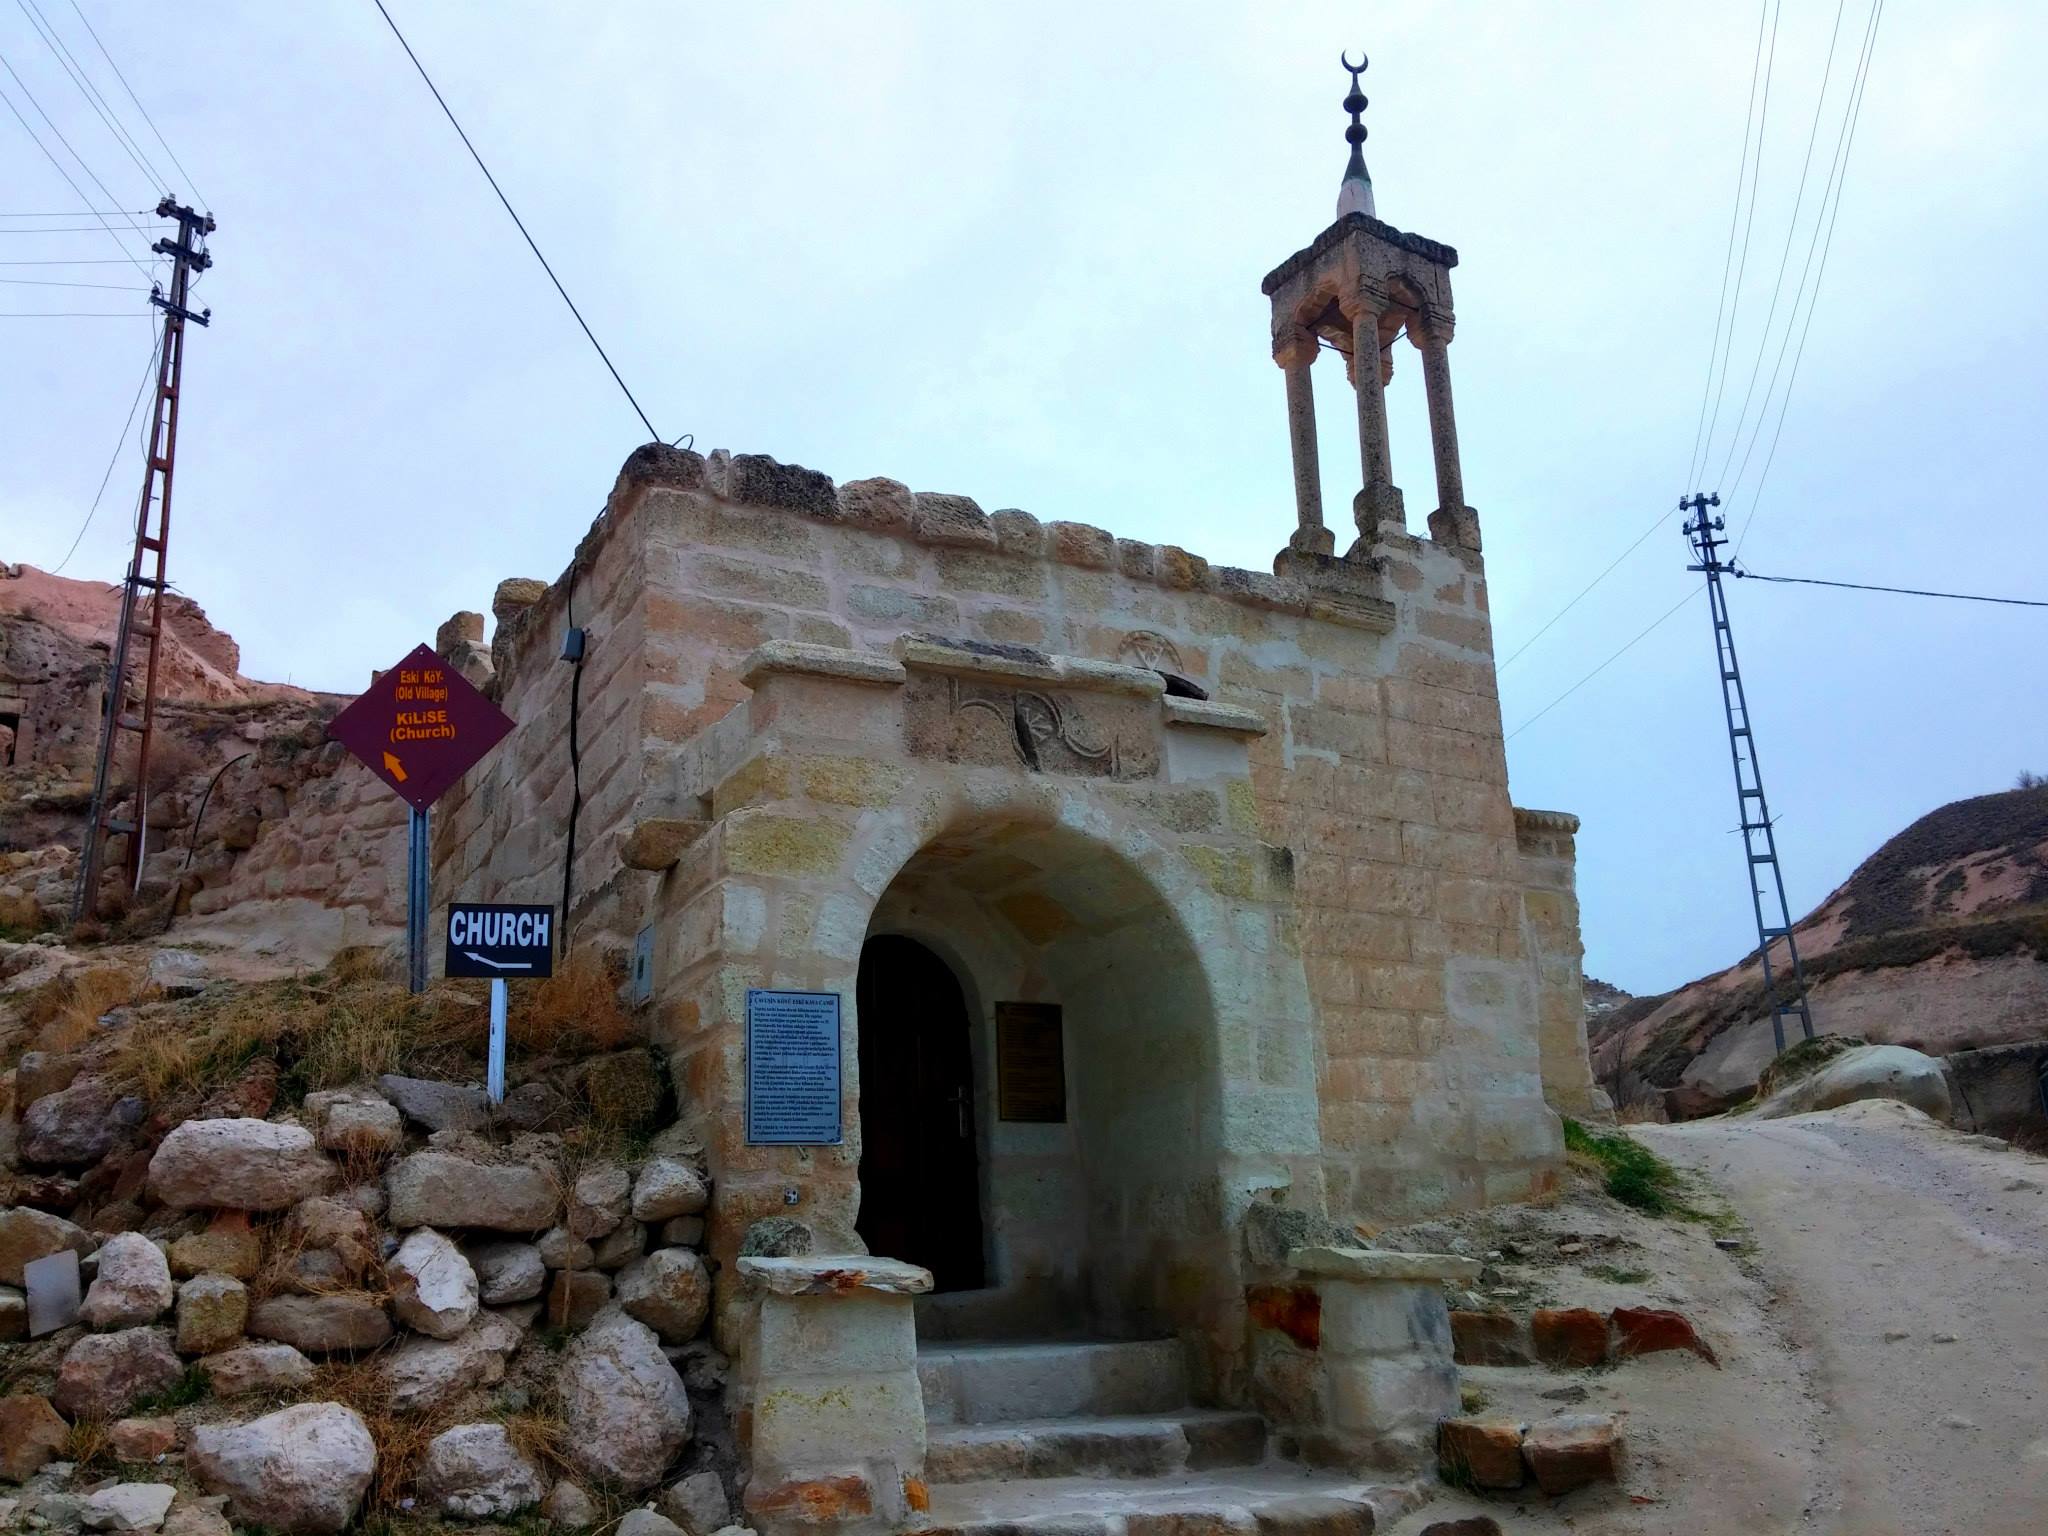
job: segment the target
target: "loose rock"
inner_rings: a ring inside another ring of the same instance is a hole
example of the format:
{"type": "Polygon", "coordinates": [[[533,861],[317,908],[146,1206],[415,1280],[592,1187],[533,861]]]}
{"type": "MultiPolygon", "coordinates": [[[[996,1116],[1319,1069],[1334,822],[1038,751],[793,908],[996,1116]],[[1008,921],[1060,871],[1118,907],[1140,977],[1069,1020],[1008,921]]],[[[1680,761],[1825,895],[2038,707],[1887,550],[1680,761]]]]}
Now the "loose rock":
{"type": "Polygon", "coordinates": [[[205,1273],[216,1273],[243,1280],[253,1279],[261,1264],[261,1240],[251,1226],[247,1211],[222,1210],[203,1232],[190,1234],[172,1241],[168,1257],[173,1275],[182,1279],[205,1273]]]}
{"type": "Polygon", "coordinates": [[[1539,1309],[1532,1314],[1530,1324],[1531,1341],[1537,1358],[1548,1365],[1569,1367],[1587,1367],[1604,1363],[1608,1350],[1608,1320],[1605,1315],[1587,1308],[1539,1309]]]}
{"type": "Polygon", "coordinates": [[[378,1156],[397,1150],[404,1142],[403,1120],[400,1111],[382,1097],[365,1089],[343,1089],[309,1093],[305,1100],[305,1110],[315,1122],[319,1147],[346,1156],[378,1156]]]}
{"type": "Polygon", "coordinates": [[[536,1249],[548,1270],[586,1269],[594,1266],[595,1253],[591,1245],[575,1237],[563,1226],[550,1229],[537,1240],[536,1249]]]}
{"type": "Polygon", "coordinates": [[[96,1531],[123,1532],[153,1531],[162,1525],[176,1494],[175,1488],[167,1484],[125,1483],[102,1489],[88,1496],[82,1512],[85,1528],[96,1531]]]}
{"type": "Polygon", "coordinates": [[[333,1177],[333,1166],[319,1151],[310,1132],[299,1126],[250,1119],[189,1120],[171,1130],[149,1162],[149,1192],[161,1203],[180,1209],[215,1207],[266,1211],[284,1209],[324,1189],[333,1177]]]}
{"type": "Polygon", "coordinates": [[[0,1286],[0,1343],[15,1342],[26,1338],[28,1329],[28,1309],[26,1296],[22,1291],[0,1286]]]}
{"type": "Polygon", "coordinates": [[[391,1321],[376,1298],[360,1292],[313,1296],[275,1296],[257,1303],[250,1312],[245,1330],[253,1337],[279,1341],[311,1353],[365,1352],[384,1344],[393,1334],[391,1321]]]}
{"type": "Polygon", "coordinates": [[[155,1321],[172,1303],[174,1295],[168,1261],[154,1242],[138,1233],[124,1232],[109,1238],[99,1251],[97,1274],[81,1307],[81,1317],[90,1327],[103,1330],[138,1327],[155,1321]]]}
{"type": "Polygon", "coordinates": [[[311,1361],[295,1347],[281,1343],[244,1345],[205,1357],[197,1366],[207,1376],[214,1397],[227,1398],[262,1391],[284,1391],[300,1389],[311,1382],[315,1370],[311,1361]]]}
{"type": "Polygon", "coordinates": [[[1613,1481],[1617,1478],[1620,1440],[1613,1418],[1605,1414],[1564,1415],[1532,1426],[1523,1439],[1523,1453],[1530,1472],[1543,1492],[1554,1497],[1598,1481],[1613,1481]]]}
{"type": "Polygon", "coordinates": [[[670,1520],[651,1509],[642,1507],[629,1511],[620,1521],[616,1528],[617,1536],[684,1536],[679,1527],[670,1520]]]}
{"type": "Polygon", "coordinates": [[[19,1484],[27,1480],[64,1450],[69,1438],[69,1425],[43,1396],[23,1393],[0,1398],[0,1476],[19,1484]]]}
{"type": "Polygon", "coordinates": [[[1616,1335],[1615,1355],[1621,1357],[1671,1350],[1688,1350],[1718,1367],[1718,1358],[1681,1313],[1665,1309],[1616,1308],[1611,1316],[1616,1335]]]}
{"type": "Polygon", "coordinates": [[[382,1358],[380,1369],[392,1409],[404,1413],[433,1408],[477,1387],[493,1385],[504,1379],[506,1358],[517,1346],[522,1335],[516,1323],[495,1314],[485,1314],[476,1326],[451,1341],[409,1337],[382,1358]]]}
{"type": "Polygon", "coordinates": [[[187,1281],[178,1289],[176,1347],[183,1354],[210,1354],[239,1342],[245,1331],[249,1309],[248,1293],[240,1281],[225,1275],[202,1275],[187,1281]]]}
{"type": "Polygon", "coordinates": [[[465,1251],[476,1276],[481,1304],[492,1306],[525,1301],[538,1297],[546,1285],[546,1269],[539,1249],[532,1243],[507,1240],[472,1243],[465,1251]]]}
{"type": "Polygon", "coordinates": [[[565,1479],[558,1481],[540,1505],[540,1513],[553,1524],[572,1529],[583,1529],[595,1524],[599,1517],[598,1507],[587,1491],[573,1481],[565,1479]]]}
{"type": "Polygon", "coordinates": [[[1518,1320],[1510,1313],[1455,1310],[1450,1312],[1455,1362],[1462,1365],[1495,1365],[1527,1363],[1531,1355],[1518,1320]]]}
{"type": "Polygon", "coordinates": [[[479,1305],[478,1278],[458,1247],[430,1227],[411,1232],[390,1261],[393,1304],[399,1318],[415,1330],[435,1339],[450,1339],[465,1331],[475,1318],[479,1305]]]}
{"type": "Polygon", "coordinates": [[[116,1113],[117,1097],[111,1085],[99,1078],[85,1078],[64,1089],[36,1099],[21,1115],[19,1150],[24,1161],[48,1166],[77,1167],[97,1162],[111,1150],[129,1116],[116,1113]]]}
{"type": "Polygon", "coordinates": [[[418,1498],[428,1507],[457,1518],[482,1519],[512,1515],[540,1501],[547,1488],[537,1468],[516,1449],[502,1423],[456,1425],[435,1438],[429,1446],[418,1477],[418,1498]]]}
{"type": "Polygon", "coordinates": [[[1523,1432],[1519,1422],[1502,1419],[1458,1418],[1445,1420],[1439,1427],[1439,1465],[1445,1480],[1455,1486],[1466,1485],[1486,1489],[1510,1489],[1520,1487],[1525,1479],[1522,1454],[1523,1432]]]}
{"type": "Polygon", "coordinates": [[[731,1509],[723,1484],[715,1471],[707,1470],[692,1474],[663,1490],[655,1504],[657,1511],[680,1526],[690,1536],[711,1536],[730,1522],[731,1509]]]}
{"type": "Polygon", "coordinates": [[[232,1528],[221,1511],[226,1499],[220,1496],[210,1496],[202,1499],[181,1501],[174,1505],[162,1528],[163,1536],[233,1536],[232,1528]]]}
{"type": "Polygon", "coordinates": [[[618,1277],[618,1297],[626,1313],[654,1328],[665,1343],[680,1344],[691,1340],[703,1325],[711,1300],[711,1283],[704,1264],[696,1254],[684,1249],[661,1249],[629,1264],[618,1277]]]}
{"type": "Polygon", "coordinates": [[[116,1421],[108,1430],[108,1446],[117,1460],[132,1463],[151,1462],[175,1449],[178,1442],[178,1433],[175,1421],[167,1417],[127,1418],[116,1421]]]}
{"type": "Polygon", "coordinates": [[[61,1217],[27,1207],[0,1208],[0,1284],[16,1287],[24,1285],[24,1269],[27,1263],[69,1247],[83,1258],[95,1252],[95,1239],[81,1227],[61,1217]]]}
{"type": "Polygon", "coordinates": [[[633,1190],[630,1212],[635,1219],[645,1222],[696,1214],[704,1210],[708,1202],[708,1190],[703,1179],[691,1164],[674,1157],[656,1157],[648,1160],[641,1170],[633,1190]]]}
{"type": "Polygon", "coordinates": [[[481,1125],[488,1119],[490,1107],[488,1095],[481,1088],[386,1074],[378,1079],[378,1086],[385,1098],[402,1112],[404,1117],[432,1131],[470,1128],[481,1125]]]}
{"type": "Polygon", "coordinates": [[[585,1170],[579,1175],[571,1189],[565,1225],[575,1237],[592,1240],[603,1237],[615,1230],[625,1218],[632,1189],[631,1177],[624,1168],[613,1165],[602,1165],[585,1170]]]}
{"type": "Polygon", "coordinates": [[[641,1256],[646,1250],[646,1226],[635,1219],[623,1222],[610,1234],[594,1243],[592,1249],[592,1262],[596,1268],[609,1271],[618,1269],[641,1256]]]}
{"type": "Polygon", "coordinates": [[[349,1526],[377,1465],[375,1446],[359,1414],[343,1405],[328,1402],[292,1406],[239,1426],[210,1426],[195,1430],[187,1460],[191,1471],[205,1488],[228,1495],[228,1509],[238,1523],[309,1536],[331,1536],[349,1526]]]}
{"type": "Polygon", "coordinates": [[[637,1492],[655,1483],[691,1435],[691,1413],[683,1382],[663,1355],[654,1331],[622,1313],[608,1313],[570,1345],[557,1379],[570,1461],[586,1474],[637,1492]]]}
{"type": "Polygon", "coordinates": [[[124,1413],[135,1399],[168,1390],[183,1375],[183,1367],[172,1349],[168,1333],[161,1329],[137,1327],[117,1332],[84,1336],[71,1346],[62,1363],[52,1400],[57,1410],[74,1419],[83,1416],[114,1418],[124,1413]]]}
{"type": "Polygon", "coordinates": [[[537,1232],[548,1228],[555,1218],[559,1202],[552,1177],[541,1169],[521,1164],[500,1165],[480,1163],[450,1152],[427,1151],[409,1156],[394,1166],[387,1178],[388,1219],[393,1227],[464,1227],[516,1232],[537,1232]]]}

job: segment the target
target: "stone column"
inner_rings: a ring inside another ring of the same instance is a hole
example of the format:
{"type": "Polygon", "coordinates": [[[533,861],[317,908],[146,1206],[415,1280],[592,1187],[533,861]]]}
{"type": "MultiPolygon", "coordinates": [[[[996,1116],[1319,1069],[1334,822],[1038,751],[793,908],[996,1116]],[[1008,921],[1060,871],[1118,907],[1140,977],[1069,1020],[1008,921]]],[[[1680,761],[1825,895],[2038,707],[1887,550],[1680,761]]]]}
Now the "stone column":
{"type": "Polygon", "coordinates": [[[929,1503],[922,1472],[928,1440],[918,1368],[913,1296],[931,1290],[931,1272],[900,1261],[860,1254],[738,1258],[739,1274],[761,1297],[744,1361],[740,1422],[747,1427],[748,1476],[743,1501],[749,1524],[767,1536],[798,1532],[882,1533],[906,1529],[929,1503]]]}
{"type": "Polygon", "coordinates": [[[1374,540],[1381,525],[1392,522],[1397,530],[1406,526],[1401,494],[1392,481],[1390,437],[1384,395],[1386,368],[1379,335],[1380,313],[1361,298],[1353,326],[1352,378],[1357,399],[1363,480],[1363,488],[1354,503],[1354,519],[1362,539],[1374,540]]]}
{"type": "Polygon", "coordinates": [[[1432,318],[1419,332],[1412,326],[1410,331],[1421,354],[1438,494],[1439,507],[1454,511],[1465,506],[1447,354],[1451,331],[1449,323],[1432,318]]]}
{"type": "Polygon", "coordinates": [[[1322,511],[1318,447],[1311,370],[1319,346],[1314,335],[1297,334],[1276,349],[1275,358],[1284,371],[1298,524],[1289,546],[1298,551],[1329,554],[1334,552],[1334,537],[1325,526],[1322,511]]]}
{"type": "Polygon", "coordinates": [[[1455,1256],[1313,1246],[1290,1250],[1287,1282],[1253,1287],[1247,1302],[1253,1325],[1252,1393],[1255,1404],[1268,1419],[1281,1455],[1313,1465],[1421,1474],[1434,1463],[1437,1423],[1459,1411],[1459,1388],[1443,1280],[1472,1283],[1481,1268],[1477,1261],[1455,1256]]]}

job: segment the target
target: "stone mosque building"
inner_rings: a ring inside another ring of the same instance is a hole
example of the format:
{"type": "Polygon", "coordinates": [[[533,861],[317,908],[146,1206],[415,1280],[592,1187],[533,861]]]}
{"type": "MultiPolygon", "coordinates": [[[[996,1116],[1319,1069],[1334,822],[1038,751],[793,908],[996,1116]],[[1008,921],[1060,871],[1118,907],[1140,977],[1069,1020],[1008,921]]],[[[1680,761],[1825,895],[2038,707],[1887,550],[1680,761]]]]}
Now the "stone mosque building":
{"type": "Polygon", "coordinates": [[[1269,573],[881,478],[845,482],[761,455],[638,449],[568,569],[551,585],[507,583],[490,656],[450,635],[442,647],[500,698],[517,731],[436,810],[435,899],[563,900],[574,943],[615,945],[711,1166],[719,1339],[751,1386],[738,1423],[751,1455],[750,1519],[902,1528],[961,1467],[1004,1470],[987,1423],[1177,1411],[1181,1466],[1205,1467],[1251,1447],[1354,1473],[1411,1459],[1457,1400],[1438,1284],[1468,1262],[1369,1250],[1357,1229],[1542,1193],[1559,1177],[1562,1115],[1596,1109],[1583,1032],[1572,815],[1515,807],[1507,781],[1479,513],[1465,500],[1449,364],[1456,251],[1377,218],[1353,74],[1349,162],[1333,222],[1264,277],[1292,451],[1295,522],[1269,573]],[[1321,444],[1311,401],[1316,360],[1341,368],[1356,399],[1360,488],[1345,519],[1321,504],[1321,444]],[[1425,392],[1436,505],[1418,516],[1389,451],[1386,390],[1425,392]],[[809,1228],[812,1253],[761,1257],[748,1235],[780,1216],[809,1228]]]}

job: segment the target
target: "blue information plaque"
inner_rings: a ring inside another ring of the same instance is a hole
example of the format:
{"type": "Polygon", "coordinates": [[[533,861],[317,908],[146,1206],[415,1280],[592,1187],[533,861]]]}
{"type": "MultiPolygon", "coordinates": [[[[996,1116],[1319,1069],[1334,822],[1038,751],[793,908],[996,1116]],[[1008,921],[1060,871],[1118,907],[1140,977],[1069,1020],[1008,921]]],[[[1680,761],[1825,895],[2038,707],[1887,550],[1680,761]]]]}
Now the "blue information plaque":
{"type": "Polygon", "coordinates": [[[841,1110],[841,997],[836,993],[749,989],[747,996],[747,1064],[746,1139],[749,1144],[836,1145],[843,1141],[841,1110]]]}

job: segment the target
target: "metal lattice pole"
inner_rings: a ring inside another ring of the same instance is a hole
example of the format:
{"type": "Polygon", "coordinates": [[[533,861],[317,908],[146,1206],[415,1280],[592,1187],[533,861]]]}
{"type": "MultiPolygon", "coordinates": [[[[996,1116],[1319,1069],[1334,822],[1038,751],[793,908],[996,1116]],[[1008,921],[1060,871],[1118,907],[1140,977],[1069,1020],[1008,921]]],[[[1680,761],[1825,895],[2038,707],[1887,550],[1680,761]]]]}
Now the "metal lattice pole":
{"type": "Polygon", "coordinates": [[[1803,969],[1790,916],[1772,822],[1764,790],[1721,577],[1731,567],[1719,559],[1724,519],[1708,516],[1708,509],[1719,505],[1719,495],[1695,495],[1680,501],[1680,509],[1694,514],[1683,529],[1698,562],[1687,569],[1705,573],[1746,858],[1767,1005],[1771,1010],[1776,1050],[1785,1050],[1785,1016],[1797,1015],[1804,1038],[1812,1039],[1814,1032],[1803,969]],[[1771,947],[1781,938],[1786,948],[1794,988],[1791,1000],[1779,1001],[1771,947]],[[1767,921],[1766,871],[1777,920],[1775,926],[1767,921]]]}
{"type": "Polygon", "coordinates": [[[93,788],[72,911],[73,922],[95,914],[106,839],[125,835],[123,865],[131,895],[140,885],[145,854],[149,786],[148,773],[159,692],[158,667],[164,625],[167,559],[186,322],[208,325],[211,311],[195,312],[188,307],[191,279],[212,264],[198,240],[214,231],[216,221],[166,197],[158,203],[157,216],[178,220],[177,240],[159,239],[152,249],[172,260],[171,291],[154,290],[150,301],[165,314],[144,483],[137,509],[134,544],[123,586],[116,634],[108,670],[93,788]],[[118,744],[125,734],[136,738],[130,817],[114,818],[112,792],[118,744]],[[141,682],[132,709],[129,694],[137,672],[141,682]]]}

